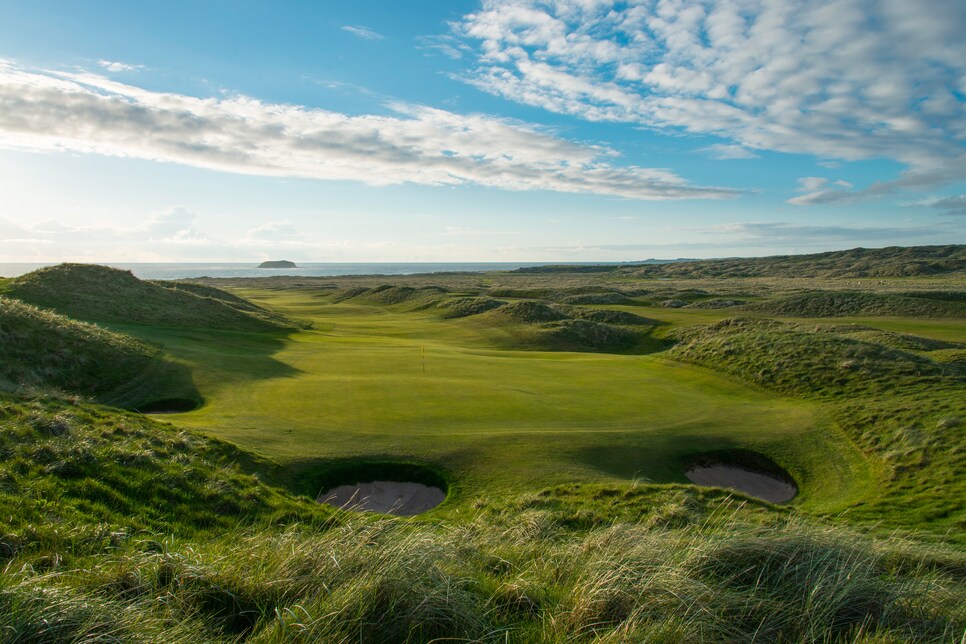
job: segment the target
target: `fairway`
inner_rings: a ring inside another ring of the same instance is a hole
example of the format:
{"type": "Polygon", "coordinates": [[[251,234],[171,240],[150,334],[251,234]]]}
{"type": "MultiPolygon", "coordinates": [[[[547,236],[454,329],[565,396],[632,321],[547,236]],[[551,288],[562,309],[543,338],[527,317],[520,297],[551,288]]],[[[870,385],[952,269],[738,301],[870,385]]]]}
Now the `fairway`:
{"type": "Polygon", "coordinates": [[[280,336],[152,329],[150,337],[193,366],[195,383],[207,403],[201,410],[172,417],[176,422],[232,442],[300,471],[335,458],[354,457],[411,460],[433,464],[451,478],[450,509],[465,499],[568,482],[631,479],[684,483],[682,459],[704,450],[740,447],[761,451],[781,463],[798,481],[802,490],[795,503],[827,511],[861,498],[870,479],[863,459],[814,403],[779,397],[704,369],[649,355],[516,351],[496,348],[501,331],[462,320],[443,320],[433,313],[396,311],[388,307],[328,302],[307,291],[245,291],[243,295],[273,309],[313,322],[313,329],[280,336]]]}

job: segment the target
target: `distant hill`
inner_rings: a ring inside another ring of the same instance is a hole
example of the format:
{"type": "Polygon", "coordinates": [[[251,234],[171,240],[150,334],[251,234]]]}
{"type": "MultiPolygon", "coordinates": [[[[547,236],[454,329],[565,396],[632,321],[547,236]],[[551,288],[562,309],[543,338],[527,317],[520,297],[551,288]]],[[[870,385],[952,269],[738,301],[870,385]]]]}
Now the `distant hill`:
{"type": "Polygon", "coordinates": [[[98,322],[136,323],[162,326],[191,327],[246,331],[257,331],[297,327],[295,322],[238,297],[215,288],[177,282],[141,281],[130,272],[101,266],[82,264],[62,264],[57,266],[43,268],[12,280],[6,288],[7,295],[37,306],[51,309],[74,318],[98,322]]]}
{"type": "Polygon", "coordinates": [[[787,317],[887,316],[924,317],[966,317],[966,302],[888,294],[842,291],[818,291],[787,296],[760,302],[747,306],[747,310],[754,310],[787,317]]]}
{"type": "Polygon", "coordinates": [[[877,249],[856,248],[849,250],[813,254],[777,256],[754,258],[734,258],[625,265],[569,266],[550,266],[523,268],[516,271],[523,273],[617,273],[630,276],[675,278],[802,277],[818,278],[897,277],[966,273],[966,245],[946,245],[942,246],[893,247],[877,249]]]}
{"type": "Polygon", "coordinates": [[[290,261],[286,260],[271,260],[269,261],[265,261],[260,264],[257,268],[272,269],[297,268],[296,264],[290,261]]]}

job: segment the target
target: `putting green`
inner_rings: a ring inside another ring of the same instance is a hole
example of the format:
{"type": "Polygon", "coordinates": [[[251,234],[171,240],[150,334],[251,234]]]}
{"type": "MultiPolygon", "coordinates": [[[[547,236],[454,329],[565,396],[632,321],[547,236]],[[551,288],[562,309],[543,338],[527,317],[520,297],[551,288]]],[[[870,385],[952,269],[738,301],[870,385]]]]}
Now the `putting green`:
{"type": "Polygon", "coordinates": [[[284,336],[166,329],[126,329],[164,343],[169,353],[193,365],[195,382],[207,404],[200,410],[171,417],[172,421],[233,442],[299,470],[325,459],[341,457],[400,458],[434,463],[452,477],[450,508],[470,498],[566,482],[637,478],[661,482],[686,482],[680,460],[703,450],[741,447],[765,452],[789,471],[802,487],[795,503],[827,512],[854,502],[868,493],[871,477],[868,464],[814,403],[775,396],[706,370],[662,359],[659,355],[624,355],[500,350],[496,348],[505,332],[468,320],[441,320],[435,315],[348,303],[332,303],[308,291],[245,291],[243,295],[285,313],[314,321],[313,329],[284,336]]]}

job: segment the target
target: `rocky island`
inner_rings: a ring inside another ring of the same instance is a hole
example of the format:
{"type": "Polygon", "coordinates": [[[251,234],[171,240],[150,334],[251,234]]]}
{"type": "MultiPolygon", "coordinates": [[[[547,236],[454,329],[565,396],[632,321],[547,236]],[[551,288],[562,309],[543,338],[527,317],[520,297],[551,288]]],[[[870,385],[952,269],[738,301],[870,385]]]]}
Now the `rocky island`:
{"type": "Polygon", "coordinates": [[[289,268],[297,268],[296,264],[290,261],[286,260],[273,260],[269,261],[265,261],[260,264],[258,268],[272,269],[289,268]]]}

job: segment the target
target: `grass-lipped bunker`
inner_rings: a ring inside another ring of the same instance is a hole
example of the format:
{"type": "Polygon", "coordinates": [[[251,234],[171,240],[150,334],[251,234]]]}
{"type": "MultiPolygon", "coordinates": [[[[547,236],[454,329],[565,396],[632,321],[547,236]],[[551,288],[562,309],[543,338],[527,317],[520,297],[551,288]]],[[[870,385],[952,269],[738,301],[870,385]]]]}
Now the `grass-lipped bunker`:
{"type": "Polygon", "coordinates": [[[748,450],[724,450],[697,455],[685,467],[685,475],[692,483],[708,487],[719,487],[733,489],[772,503],[784,503],[790,501],[798,493],[798,488],[793,478],[782,468],[764,455],[748,450]]]}
{"type": "Polygon", "coordinates": [[[414,516],[430,510],[441,504],[446,499],[448,487],[444,478],[432,469],[416,464],[384,462],[367,462],[335,466],[320,475],[318,501],[344,510],[373,512],[403,516],[414,516]]]}

